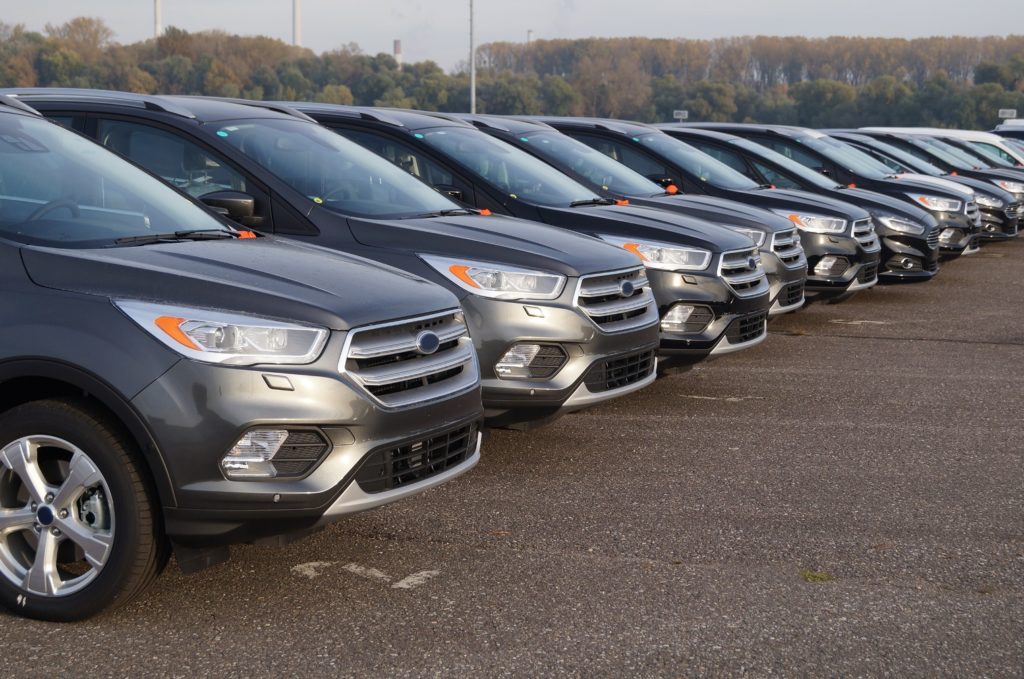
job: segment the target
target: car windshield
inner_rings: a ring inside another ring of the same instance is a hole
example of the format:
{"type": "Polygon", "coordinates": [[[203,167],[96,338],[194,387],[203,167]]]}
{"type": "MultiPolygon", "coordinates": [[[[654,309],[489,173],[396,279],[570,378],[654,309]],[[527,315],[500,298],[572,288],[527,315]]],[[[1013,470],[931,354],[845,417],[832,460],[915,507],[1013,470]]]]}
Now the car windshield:
{"type": "Polygon", "coordinates": [[[359,145],[314,123],[298,120],[268,118],[209,123],[216,128],[215,134],[253,160],[311,201],[341,214],[370,218],[403,218],[462,209],[459,205],[391,163],[359,145]]]}
{"type": "Polygon", "coordinates": [[[882,141],[872,140],[869,145],[880,153],[890,157],[910,170],[917,173],[935,176],[941,176],[946,174],[941,168],[902,149],[882,141]]]}
{"type": "Polygon", "coordinates": [[[958,170],[970,170],[975,168],[976,164],[974,161],[965,161],[959,154],[951,153],[944,147],[949,145],[940,144],[934,138],[919,136],[914,136],[909,142],[916,148],[920,149],[934,157],[958,170]]]}
{"type": "Polygon", "coordinates": [[[416,134],[430,146],[459,163],[503,193],[525,202],[548,206],[567,206],[580,201],[599,201],[600,197],[591,190],[526,152],[490,136],[474,128],[442,127],[423,130],[416,134]]]}
{"type": "Polygon", "coordinates": [[[601,186],[603,190],[613,192],[623,196],[634,196],[639,197],[663,194],[665,189],[626,166],[610,158],[606,155],[577,140],[558,132],[546,131],[520,135],[519,140],[542,158],[567,167],[573,172],[583,177],[592,184],[601,186]]]}
{"type": "Polygon", "coordinates": [[[836,139],[823,135],[814,135],[808,134],[796,138],[795,141],[816,151],[849,172],[870,179],[883,179],[891,175],[891,171],[882,163],[855,148],[836,139]]]}
{"type": "Polygon", "coordinates": [[[688,144],[663,133],[655,133],[633,138],[638,142],[697,178],[701,181],[722,189],[735,190],[750,190],[759,188],[759,184],[720,161],[688,144]]]}
{"type": "Polygon", "coordinates": [[[1024,140],[1012,137],[1008,137],[1004,138],[1004,143],[1005,143],[1017,151],[1024,156],[1024,140]]]}
{"type": "Polygon", "coordinates": [[[235,233],[188,198],[101,146],[46,120],[26,115],[0,114],[0,236],[28,244],[68,248],[95,248],[116,246],[118,240],[187,231],[235,233]]]}
{"type": "Polygon", "coordinates": [[[935,137],[926,137],[927,141],[936,147],[955,157],[963,164],[968,168],[985,168],[994,164],[986,162],[985,157],[980,152],[976,153],[972,153],[946,141],[935,137]]]}
{"type": "Polygon", "coordinates": [[[1003,151],[993,145],[981,142],[967,141],[966,144],[969,148],[971,153],[980,157],[994,166],[1001,167],[1014,167],[1015,163],[1008,158],[1002,155],[1003,151]]]}
{"type": "Polygon", "coordinates": [[[743,149],[754,156],[775,164],[790,174],[795,175],[802,181],[824,190],[832,190],[840,186],[836,182],[790,158],[767,147],[747,139],[734,139],[729,141],[736,146],[743,149]]]}

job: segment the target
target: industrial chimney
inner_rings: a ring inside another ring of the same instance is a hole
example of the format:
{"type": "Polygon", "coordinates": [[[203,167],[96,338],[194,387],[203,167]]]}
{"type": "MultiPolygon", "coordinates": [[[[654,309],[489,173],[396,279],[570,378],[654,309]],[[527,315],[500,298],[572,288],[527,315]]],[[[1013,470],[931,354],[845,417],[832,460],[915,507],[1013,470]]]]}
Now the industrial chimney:
{"type": "Polygon", "coordinates": [[[293,36],[292,41],[294,46],[301,46],[301,0],[292,0],[293,4],[293,36]]]}
{"type": "Polygon", "coordinates": [[[401,70],[403,63],[402,43],[400,39],[395,39],[393,43],[393,55],[396,62],[399,70],[401,70]]]}
{"type": "Polygon", "coordinates": [[[154,0],[154,38],[159,38],[163,32],[162,27],[162,9],[161,4],[162,0],[154,0]]]}

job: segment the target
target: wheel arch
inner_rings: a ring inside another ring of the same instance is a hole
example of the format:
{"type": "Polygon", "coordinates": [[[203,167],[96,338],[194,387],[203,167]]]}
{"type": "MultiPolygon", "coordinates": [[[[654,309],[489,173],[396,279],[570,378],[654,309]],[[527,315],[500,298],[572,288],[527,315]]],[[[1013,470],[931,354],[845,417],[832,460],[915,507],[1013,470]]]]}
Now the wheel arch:
{"type": "Polygon", "coordinates": [[[47,398],[66,396],[84,397],[107,413],[115,423],[123,428],[141,453],[150,479],[162,506],[175,506],[176,502],[172,485],[161,452],[144,421],[124,397],[98,376],[69,364],[49,359],[34,358],[13,360],[0,363],[0,413],[24,403],[47,398]]]}

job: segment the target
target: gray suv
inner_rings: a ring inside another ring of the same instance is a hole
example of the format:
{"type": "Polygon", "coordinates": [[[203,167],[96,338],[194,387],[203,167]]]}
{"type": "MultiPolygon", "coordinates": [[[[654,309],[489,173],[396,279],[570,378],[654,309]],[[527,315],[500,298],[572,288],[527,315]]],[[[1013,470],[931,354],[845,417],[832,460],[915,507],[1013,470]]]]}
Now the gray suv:
{"type": "Polygon", "coordinates": [[[216,216],[100,146],[43,119],[19,102],[0,96],[0,395],[0,603],[21,615],[50,620],[76,620],[129,600],[149,585],[166,563],[171,548],[186,573],[227,559],[229,543],[288,540],[313,532],[334,519],[391,502],[442,483],[470,469],[478,462],[482,413],[478,365],[458,299],[440,287],[372,261],[231,228],[216,216]]]}

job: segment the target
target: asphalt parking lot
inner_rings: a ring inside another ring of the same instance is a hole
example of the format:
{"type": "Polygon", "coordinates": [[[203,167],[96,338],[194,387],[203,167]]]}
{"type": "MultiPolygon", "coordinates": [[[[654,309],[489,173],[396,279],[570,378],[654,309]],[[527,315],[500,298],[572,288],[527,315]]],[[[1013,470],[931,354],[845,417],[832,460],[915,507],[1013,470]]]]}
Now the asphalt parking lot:
{"type": "Polygon", "coordinates": [[[988,246],[979,254],[951,263],[928,285],[879,287],[840,305],[816,305],[773,323],[769,339],[758,348],[661,381],[636,396],[565,418],[548,428],[528,433],[498,432],[489,439],[479,468],[459,480],[411,500],[360,516],[285,548],[238,547],[229,563],[187,578],[173,565],[144,597],[123,610],[83,623],[60,626],[0,615],[4,676],[414,675],[1023,676],[1024,669],[1024,247],[1023,241],[988,246]]]}

